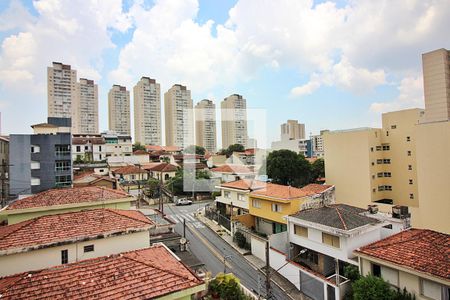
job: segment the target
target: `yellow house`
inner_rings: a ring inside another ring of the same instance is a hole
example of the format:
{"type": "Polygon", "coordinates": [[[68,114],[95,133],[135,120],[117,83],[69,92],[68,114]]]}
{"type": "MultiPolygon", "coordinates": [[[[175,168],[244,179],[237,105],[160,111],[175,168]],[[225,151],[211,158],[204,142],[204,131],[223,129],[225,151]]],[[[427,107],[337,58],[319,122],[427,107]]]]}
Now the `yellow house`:
{"type": "Polygon", "coordinates": [[[310,202],[312,196],[331,188],[333,186],[311,185],[307,186],[301,189],[293,187],[270,183],[267,183],[263,188],[252,191],[249,195],[249,214],[253,216],[255,220],[255,228],[257,232],[264,233],[268,235],[270,234],[282,232],[287,230],[287,223],[285,216],[293,214],[302,209],[302,205],[310,202]]]}
{"type": "Polygon", "coordinates": [[[440,300],[449,299],[450,287],[450,266],[449,253],[450,235],[430,230],[416,229],[410,229],[391,236],[377,242],[369,244],[360,248],[355,251],[355,255],[358,256],[360,273],[363,275],[371,274],[382,278],[390,284],[393,288],[401,290],[405,289],[419,300],[440,300]]]}
{"type": "Polygon", "coordinates": [[[61,213],[100,208],[129,209],[134,198],[121,190],[115,190],[107,188],[95,186],[83,187],[55,189],[49,190],[21,199],[15,201],[0,211],[0,219],[7,220],[8,224],[13,224],[45,215],[57,214],[61,213]]]}

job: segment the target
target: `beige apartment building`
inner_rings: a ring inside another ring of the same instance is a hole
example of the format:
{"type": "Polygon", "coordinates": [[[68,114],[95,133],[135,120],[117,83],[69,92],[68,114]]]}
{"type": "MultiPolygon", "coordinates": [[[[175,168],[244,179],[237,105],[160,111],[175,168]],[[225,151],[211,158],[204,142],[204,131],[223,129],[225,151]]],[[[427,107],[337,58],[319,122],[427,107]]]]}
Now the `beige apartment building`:
{"type": "Polygon", "coordinates": [[[165,124],[166,146],[176,146],[184,148],[195,143],[194,136],[194,125],[193,102],[191,96],[191,91],[184,86],[179,84],[175,84],[164,94],[165,116],[165,124]]]}
{"type": "Polygon", "coordinates": [[[120,135],[131,135],[130,114],[130,94],[127,90],[125,86],[113,85],[108,94],[108,108],[109,126],[109,130],[113,131],[120,135]]]}
{"type": "MultiPolygon", "coordinates": [[[[450,232],[450,222],[448,217],[450,188],[450,122],[446,113],[450,97],[450,83],[447,79],[450,72],[448,61],[442,59],[441,64],[446,66],[446,72],[432,73],[424,71],[425,95],[425,109],[411,109],[382,114],[382,128],[367,128],[351,130],[326,132],[324,137],[326,182],[336,186],[336,201],[362,207],[373,203],[401,205],[410,207],[412,226],[420,228],[426,228],[447,233],[450,232]],[[442,89],[443,82],[447,91],[439,96],[429,89],[442,89]]],[[[443,53],[443,49],[424,54],[424,70],[428,69],[429,57],[433,58],[438,53],[443,53]]]]}
{"type": "Polygon", "coordinates": [[[47,67],[47,80],[48,102],[48,117],[55,117],[72,118],[72,105],[75,97],[77,76],[77,71],[72,69],[70,65],[63,64],[59,62],[53,62],[51,67],[47,67]]]}
{"type": "Polygon", "coordinates": [[[76,91],[72,108],[72,132],[75,134],[99,134],[98,106],[98,85],[92,80],[81,78],[76,84],[76,91]]]}
{"type": "Polygon", "coordinates": [[[282,124],[281,125],[281,140],[290,140],[301,139],[305,139],[305,124],[299,123],[298,120],[287,120],[287,122],[282,124]]]}
{"type": "Polygon", "coordinates": [[[147,77],[142,77],[138,83],[133,87],[134,101],[134,118],[135,142],[147,145],[161,145],[161,105],[160,84],[155,81],[157,80],[147,77]]]}
{"type": "Polygon", "coordinates": [[[246,100],[242,96],[237,94],[233,94],[225,98],[221,103],[222,132],[222,148],[226,148],[231,145],[236,144],[240,144],[246,147],[248,143],[247,115],[246,108],[246,100]]]}
{"type": "Polygon", "coordinates": [[[208,151],[213,153],[217,150],[216,127],[216,114],[215,105],[213,101],[205,99],[197,103],[195,107],[196,145],[204,147],[208,151]]]}

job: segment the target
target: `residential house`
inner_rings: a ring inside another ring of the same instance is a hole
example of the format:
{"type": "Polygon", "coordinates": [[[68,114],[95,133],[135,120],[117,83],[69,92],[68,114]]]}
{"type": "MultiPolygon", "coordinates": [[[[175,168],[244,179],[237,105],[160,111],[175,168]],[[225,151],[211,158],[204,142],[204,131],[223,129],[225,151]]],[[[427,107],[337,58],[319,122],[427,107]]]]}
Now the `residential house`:
{"type": "Polygon", "coordinates": [[[178,167],[172,164],[162,162],[158,163],[151,163],[143,165],[144,169],[149,172],[149,176],[152,178],[162,181],[163,183],[167,182],[171,178],[175,177],[178,167]]]}
{"type": "Polygon", "coordinates": [[[7,219],[8,224],[13,224],[45,215],[51,215],[61,213],[77,211],[89,209],[105,208],[122,209],[129,209],[134,198],[121,190],[114,190],[102,187],[94,186],[85,187],[54,189],[48,190],[25,198],[19,199],[11,203],[0,211],[0,218],[7,219]]]}
{"type": "Polygon", "coordinates": [[[214,178],[219,178],[223,182],[229,182],[236,181],[242,179],[255,179],[256,175],[251,166],[239,165],[224,164],[211,169],[213,179],[214,178]]]}
{"type": "Polygon", "coordinates": [[[84,173],[74,176],[73,186],[76,187],[92,186],[96,186],[105,187],[111,189],[116,189],[117,187],[117,180],[114,178],[112,178],[108,175],[100,175],[93,172],[84,172],[84,173]]]}
{"type": "Polygon", "coordinates": [[[72,137],[72,162],[98,162],[106,160],[106,143],[105,138],[98,134],[93,135],[89,135],[74,134],[72,137]]]}
{"type": "Polygon", "coordinates": [[[359,270],[362,275],[366,275],[370,274],[381,277],[388,282],[393,288],[401,290],[405,289],[414,295],[416,300],[442,300],[449,299],[450,295],[450,235],[426,229],[410,229],[361,247],[355,250],[354,253],[359,259],[359,270]]]}
{"type": "Polygon", "coordinates": [[[50,215],[46,215],[24,221],[15,224],[0,227],[0,274],[2,276],[59,265],[111,254],[143,248],[150,246],[150,231],[155,225],[139,211],[107,209],[93,209],[50,215]]]}
{"type": "Polygon", "coordinates": [[[350,284],[349,280],[342,276],[345,266],[350,265],[358,266],[358,260],[353,252],[357,248],[409,228],[409,215],[392,215],[378,212],[376,207],[371,207],[364,209],[343,204],[330,204],[315,208],[304,209],[286,217],[288,229],[286,233],[270,236],[271,243],[270,260],[273,269],[278,269],[287,262],[287,267],[279,270],[282,275],[296,285],[298,289],[313,299],[343,299],[344,295],[350,284]]]}
{"type": "Polygon", "coordinates": [[[147,181],[149,177],[148,174],[147,170],[146,170],[141,166],[132,165],[128,165],[114,170],[111,172],[114,177],[114,178],[118,179],[120,183],[128,184],[132,183],[141,182],[147,181]]]}
{"type": "Polygon", "coordinates": [[[6,277],[0,278],[0,293],[5,300],[38,298],[40,299],[55,298],[73,299],[77,298],[90,297],[102,299],[119,299],[130,298],[139,299],[182,300],[191,299],[199,293],[206,290],[205,282],[196,275],[187,267],[166,247],[162,243],[151,247],[117,254],[99,257],[68,264],[63,267],[59,266],[17,274],[6,277]]]}

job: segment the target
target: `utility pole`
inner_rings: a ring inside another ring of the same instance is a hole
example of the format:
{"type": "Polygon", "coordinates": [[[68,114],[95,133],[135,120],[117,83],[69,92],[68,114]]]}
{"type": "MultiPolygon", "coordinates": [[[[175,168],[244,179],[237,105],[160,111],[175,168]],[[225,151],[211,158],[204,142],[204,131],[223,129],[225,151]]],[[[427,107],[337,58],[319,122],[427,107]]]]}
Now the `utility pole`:
{"type": "MultiPolygon", "coordinates": [[[[5,194],[6,188],[6,183],[5,185],[7,178],[6,176],[7,168],[5,168],[13,165],[3,163],[3,164],[0,165],[1,167],[1,174],[0,179],[1,183],[0,185],[1,189],[0,198],[0,203],[1,207],[5,207],[6,205],[6,201],[8,196],[9,195],[5,194]]],[[[8,175],[9,177],[9,174],[8,175]]]]}
{"type": "Polygon", "coordinates": [[[183,220],[183,238],[186,238],[186,221],[184,217],[183,220]]]}
{"type": "Polygon", "coordinates": [[[271,299],[271,292],[270,271],[270,263],[269,258],[270,260],[269,253],[269,249],[270,251],[269,245],[269,241],[266,241],[266,274],[265,272],[266,278],[265,286],[266,284],[266,299],[271,299]]]}

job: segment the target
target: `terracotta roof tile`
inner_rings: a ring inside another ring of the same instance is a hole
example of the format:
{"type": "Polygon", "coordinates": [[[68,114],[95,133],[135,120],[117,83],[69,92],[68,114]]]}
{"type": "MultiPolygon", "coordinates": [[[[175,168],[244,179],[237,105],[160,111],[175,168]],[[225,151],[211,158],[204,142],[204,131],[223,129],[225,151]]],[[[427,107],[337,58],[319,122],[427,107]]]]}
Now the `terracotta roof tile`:
{"type": "Polygon", "coordinates": [[[0,251],[12,251],[27,248],[47,246],[60,242],[97,237],[99,235],[116,234],[130,230],[145,230],[150,228],[154,223],[138,211],[128,210],[102,209],[94,209],[75,212],[43,216],[11,225],[0,227],[0,251]]]}
{"type": "Polygon", "coordinates": [[[264,188],[267,183],[262,181],[246,179],[242,179],[240,180],[234,181],[226,183],[221,184],[221,187],[225,187],[237,189],[246,190],[252,190],[264,188]]]}
{"type": "Polygon", "coordinates": [[[3,299],[76,299],[85,298],[108,299],[152,299],[204,284],[204,282],[195,275],[184,265],[180,262],[162,245],[156,245],[149,248],[86,260],[75,263],[0,278],[0,293],[3,299]]]}
{"type": "Polygon", "coordinates": [[[360,248],[355,251],[385,261],[420,272],[424,273],[450,281],[450,235],[426,229],[410,229],[391,236],[382,240],[373,243],[360,248]]]}
{"type": "Polygon", "coordinates": [[[167,172],[174,172],[178,170],[177,166],[168,163],[162,162],[160,163],[151,163],[143,165],[143,168],[146,170],[150,171],[167,172]]]}
{"type": "Polygon", "coordinates": [[[255,173],[246,166],[242,165],[237,165],[225,164],[212,169],[210,170],[213,172],[223,173],[240,174],[250,174],[255,173]]]}
{"type": "Polygon", "coordinates": [[[144,150],[135,150],[133,153],[133,155],[148,155],[148,152],[144,150]]]}
{"type": "Polygon", "coordinates": [[[129,165],[127,166],[121,167],[113,171],[114,174],[124,174],[122,175],[132,174],[144,173],[148,172],[144,169],[134,165],[129,165]]]}
{"type": "Polygon", "coordinates": [[[309,184],[305,186],[300,189],[311,194],[319,194],[332,187],[332,185],[311,184],[310,184],[309,184]]]}
{"type": "Polygon", "coordinates": [[[87,187],[64,188],[60,189],[52,189],[21,199],[15,201],[6,208],[7,210],[20,209],[61,205],[77,203],[96,202],[119,199],[123,198],[130,197],[127,193],[119,190],[115,190],[103,187],[93,186],[87,187]]]}
{"type": "Polygon", "coordinates": [[[250,195],[255,196],[263,196],[281,199],[287,199],[285,200],[295,199],[303,197],[310,195],[310,193],[294,187],[282,185],[271,183],[267,183],[265,187],[261,189],[256,190],[250,193],[250,195]]]}

